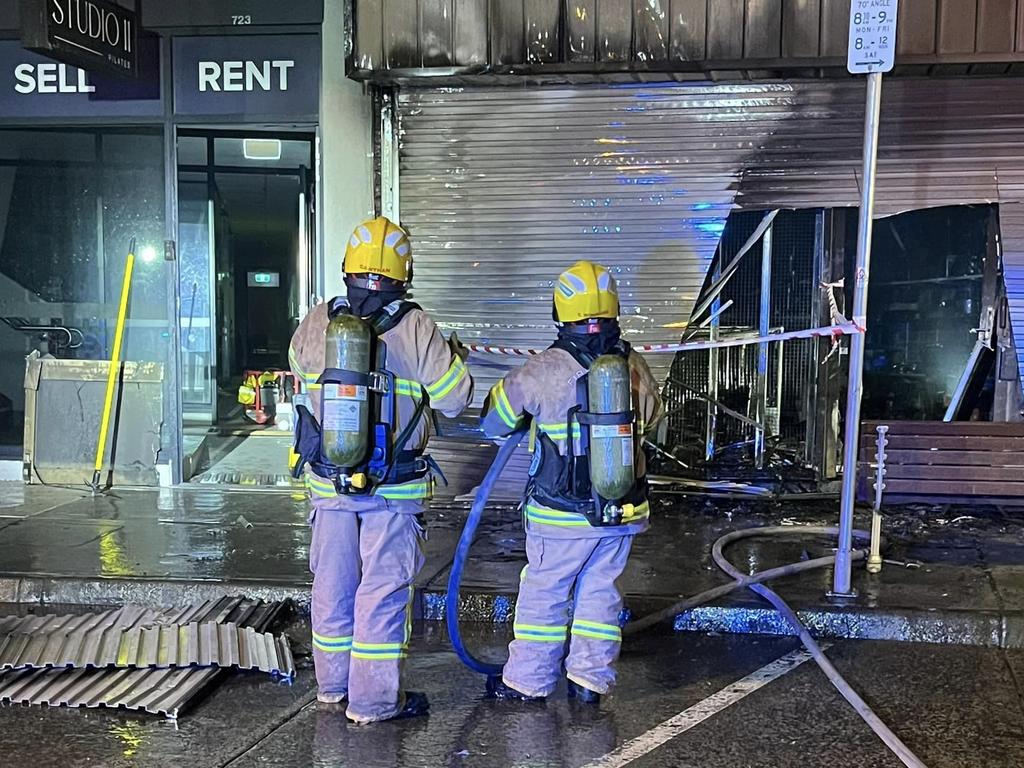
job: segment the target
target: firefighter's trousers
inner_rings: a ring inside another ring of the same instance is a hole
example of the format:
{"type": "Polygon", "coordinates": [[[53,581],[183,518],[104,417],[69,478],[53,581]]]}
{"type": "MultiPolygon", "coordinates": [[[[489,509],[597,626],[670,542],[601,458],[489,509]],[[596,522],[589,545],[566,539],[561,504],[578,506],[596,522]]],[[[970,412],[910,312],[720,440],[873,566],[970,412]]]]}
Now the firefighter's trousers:
{"type": "Polygon", "coordinates": [[[529,696],[546,696],[552,693],[560,678],[563,659],[567,678],[597,693],[606,693],[615,682],[614,664],[618,657],[621,644],[620,616],[622,598],[616,583],[624,570],[632,544],[633,535],[583,538],[547,538],[531,530],[527,535],[528,566],[523,571],[514,623],[514,638],[502,676],[506,684],[529,696]]]}
{"type": "Polygon", "coordinates": [[[348,717],[358,723],[392,718],[403,705],[401,677],[412,628],[413,580],[423,564],[421,541],[423,534],[417,515],[423,509],[419,501],[340,497],[336,499],[313,498],[310,568],[314,575],[312,593],[312,620],[315,672],[321,695],[348,695],[348,717]]]}

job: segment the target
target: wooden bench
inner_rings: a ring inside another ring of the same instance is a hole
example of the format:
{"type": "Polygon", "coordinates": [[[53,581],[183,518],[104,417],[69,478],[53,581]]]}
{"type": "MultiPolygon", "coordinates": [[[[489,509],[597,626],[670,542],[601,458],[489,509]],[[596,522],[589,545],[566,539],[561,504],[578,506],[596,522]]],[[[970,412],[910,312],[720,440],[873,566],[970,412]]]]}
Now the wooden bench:
{"type": "Polygon", "coordinates": [[[883,503],[898,503],[902,501],[958,501],[982,498],[994,502],[1024,504],[1024,423],[901,421],[871,421],[862,424],[858,478],[858,498],[870,502],[874,497],[875,464],[877,449],[877,426],[888,425],[883,503]]]}

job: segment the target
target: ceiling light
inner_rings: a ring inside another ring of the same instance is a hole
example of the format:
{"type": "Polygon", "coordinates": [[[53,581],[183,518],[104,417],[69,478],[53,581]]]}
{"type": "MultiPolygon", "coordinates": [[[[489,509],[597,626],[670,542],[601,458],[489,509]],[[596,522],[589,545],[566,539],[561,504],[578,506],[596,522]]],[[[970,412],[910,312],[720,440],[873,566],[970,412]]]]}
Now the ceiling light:
{"type": "Polygon", "coordinates": [[[253,139],[247,138],[243,140],[243,151],[245,159],[249,160],[268,161],[276,161],[281,159],[281,141],[277,139],[253,139]]]}

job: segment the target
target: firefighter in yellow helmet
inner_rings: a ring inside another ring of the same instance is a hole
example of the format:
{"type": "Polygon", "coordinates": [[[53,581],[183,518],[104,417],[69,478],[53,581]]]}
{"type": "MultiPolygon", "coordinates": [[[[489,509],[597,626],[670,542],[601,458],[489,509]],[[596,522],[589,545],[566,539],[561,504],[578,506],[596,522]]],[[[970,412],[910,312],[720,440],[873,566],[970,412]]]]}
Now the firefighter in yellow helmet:
{"type": "Polygon", "coordinates": [[[618,295],[615,280],[605,267],[581,260],[560,275],[554,287],[553,312],[558,329],[557,341],[492,387],[484,406],[483,429],[490,438],[507,435],[531,422],[533,459],[526,491],[527,567],[523,570],[514,623],[514,638],[502,676],[489,679],[488,690],[492,696],[527,700],[549,696],[558,682],[564,661],[570,696],[592,704],[613,685],[621,640],[619,617],[623,601],[615,584],[625,567],[634,536],[647,528],[649,515],[642,439],[661,416],[662,405],[656,384],[644,360],[620,337],[618,295]]]}
{"type": "Polygon", "coordinates": [[[423,694],[402,691],[401,673],[410,640],[413,580],[423,563],[421,549],[423,504],[432,495],[434,462],[425,453],[434,408],[452,418],[462,412],[472,398],[473,382],[464,363],[465,349],[445,341],[434,321],[406,296],[412,277],[412,252],[407,232],[383,216],[357,226],[348,241],[343,266],[347,295],[319,305],[308,314],[294,334],[289,353],[292,370],[308,389],[308,406],[298,406],[297,473],[304,471],[311,500],[312,640],[319,701],[329,705],[347,702],[347,717],[359,723],[423,714],[429,706],[423,694]]]}

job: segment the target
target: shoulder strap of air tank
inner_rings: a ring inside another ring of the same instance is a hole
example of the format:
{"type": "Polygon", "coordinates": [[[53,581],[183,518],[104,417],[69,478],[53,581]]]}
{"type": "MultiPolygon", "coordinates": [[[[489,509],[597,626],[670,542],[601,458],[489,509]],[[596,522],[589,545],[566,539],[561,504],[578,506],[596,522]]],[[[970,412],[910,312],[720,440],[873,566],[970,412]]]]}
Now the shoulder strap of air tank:
{"type": "Polygon", "coordinates": [[[565,338],[559,337],[551,344],[549,348],[556,349],[560,349],[571,355],[583,368],[588,370],[596,358],[584,349],[565,338]]]}
{"type": "Polygon", "coordinates": [[[332,319],[342,314],[351,314],[351,310],[344,296],[337,296],[328,301],[328,318],[332,319]]]}
{"type": "Polygon", "coordinates": [[[396,327],[409,312],[416,309],[422,309],[416,303],[399,299],[384,307],[372,316],[369,320],[374,332],[379,336],[396,327]]]}
{"type": "MultiPolygon", "coordinates": [[[[571,355],[584,369],[589,370],[597,357],[575,344],[570,340],[559,337],[548,347],[551,349],[561,349],[571,355]]],[[[621,340],[605,354],[613,354],[618,355],[628,360],[631,353],[631,345],[626,340],[621,340]]]]}

